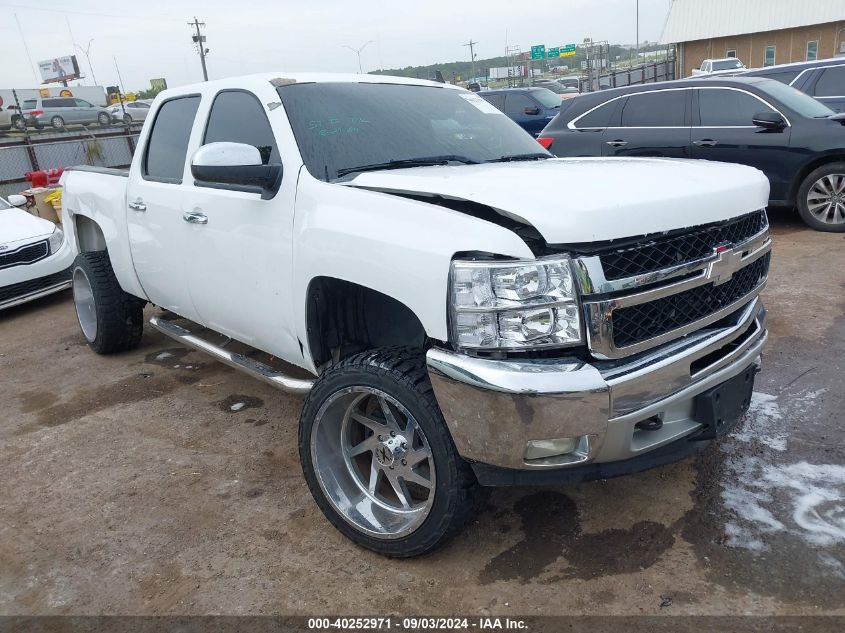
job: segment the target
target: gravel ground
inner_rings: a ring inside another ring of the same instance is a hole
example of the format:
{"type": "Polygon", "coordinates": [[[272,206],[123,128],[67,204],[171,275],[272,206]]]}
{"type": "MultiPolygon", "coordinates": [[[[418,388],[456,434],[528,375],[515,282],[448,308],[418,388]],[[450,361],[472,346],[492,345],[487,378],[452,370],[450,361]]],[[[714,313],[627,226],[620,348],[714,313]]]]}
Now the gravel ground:
{"type": "Polygon", "coordinates": [[[76,324],[69,292],[0,314],[0,614],[496,614],[845,614],[845,437],[843,389],[845,335],[845,236],[811,232],[785,212],[774,212],[775,254],[766,298],[771,335],[752,408],[735,433],[693,459],[634,476],[562,488],[492,490],[480,514],[462,535],[432,555],[409,561],[390,561],[355,547],[332,528],[316,508],[303,481],[296,452],[296,432],[301,400],[278,392],[148,330],[138,351],[105,358],[89,352],[76,324]]]}

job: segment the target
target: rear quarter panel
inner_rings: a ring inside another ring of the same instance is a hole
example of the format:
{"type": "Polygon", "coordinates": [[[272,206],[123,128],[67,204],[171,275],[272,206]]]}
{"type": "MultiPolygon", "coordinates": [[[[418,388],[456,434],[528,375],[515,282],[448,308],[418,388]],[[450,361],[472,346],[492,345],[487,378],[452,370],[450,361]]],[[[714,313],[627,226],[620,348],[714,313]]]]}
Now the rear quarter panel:
{"type": "MultiPolygon", "coordinates": [[[[85,249],[79,248],[82,240],[78,232],[78,217],[84,217],[95,223],[101,232],[117,279],[122,289],[132,295],[147,299],[135,273],[131,258],[126,219],[126,190],[128,178],[107,173],[70,169],[62,175],[61,183],[63,187],[62,206],[63,225],[69,238],[80,252],[85,249]]],[[[99,250],[102,245],[98,245],[92,250],[99,250]]]]}

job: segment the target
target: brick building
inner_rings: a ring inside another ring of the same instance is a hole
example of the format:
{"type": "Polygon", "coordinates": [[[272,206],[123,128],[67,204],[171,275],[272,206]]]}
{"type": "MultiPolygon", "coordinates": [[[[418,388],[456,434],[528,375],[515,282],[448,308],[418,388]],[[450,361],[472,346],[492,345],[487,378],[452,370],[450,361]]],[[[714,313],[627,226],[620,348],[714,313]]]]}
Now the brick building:
{"type": "Polygon", "coordinates": [[[673,0],[660,42],[676,45],[679,76],[686,77],[707,58],[737,57],[750,68],[828,58],[845,54],[845,0],[673,0]]]}

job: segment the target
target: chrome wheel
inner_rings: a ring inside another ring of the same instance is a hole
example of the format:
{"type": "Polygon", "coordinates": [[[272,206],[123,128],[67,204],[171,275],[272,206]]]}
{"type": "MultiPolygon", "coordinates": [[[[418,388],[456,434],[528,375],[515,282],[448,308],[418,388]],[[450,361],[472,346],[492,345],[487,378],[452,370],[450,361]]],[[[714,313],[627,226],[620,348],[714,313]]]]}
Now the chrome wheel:
{"type": "Polygon", "coordinates": [[[340,515],[358,530],[381,539],[396,539],[410,534],[422,524],[432,507],[435,493],[435,465],[429,443],[417,421],[401,403],[386,393],[370,387],[356,386],[339,390],[326,400],[317,413],[311,434],[310,445],[311,457],[319,484],[326,497],[340,515]]]}
{"type": "Polygon", "coordinates": [[[96,338],[97,334],[97,321],[96,306],[90,282],[85,272],[80,268],[75,268],[73,275],[73,292],[75,307],[79,323],[84,335],[89,342],[93,342],[96,338]]]}
{"type": "Polygon", "coordinates": [[[845,222],[845,173],[834,173],[820,177],[809,189],[806,200],[809,213],[819,221],[828,224],[840,224],[845,222]]]}

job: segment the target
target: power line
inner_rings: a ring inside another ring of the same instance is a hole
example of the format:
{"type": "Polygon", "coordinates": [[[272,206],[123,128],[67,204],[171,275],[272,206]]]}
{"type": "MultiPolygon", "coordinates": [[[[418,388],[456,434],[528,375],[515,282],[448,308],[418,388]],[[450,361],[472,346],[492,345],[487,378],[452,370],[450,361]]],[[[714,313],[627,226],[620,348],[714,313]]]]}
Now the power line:
{"type": "Polygon", "coordinates": [[[24,33],[17,15],[17,12],[14,15],[22,40],[27,58],[29,62],[30,68],[35,78],[36,82],[41,82],[35,70],[35,65],[32,59],[31,54],[28,47],[24,33]]]}
{"type": "Polygon", "coordinates": [[[463,46],[467,46],[470,48],[471,58],[471,70],[472,76],[469,81],[474,81],[476,76],[475,67],[475,60],[476,56],[474,52],[474,45],[478,44],[478,42],[474,42],[471,38],[467,44],[463,44],[463,46]]]}
{"type": "Polygon", "coordinates": [[[88,16],[135,20],[149,20],[159,22],[163,20],[170,21],[181,21],[181,19],[173,17],[150,16],[126,14],[114,14],[97,12],[47,8],[13,3],[1,3],[0,7],[34,11],[88,16]]]}

